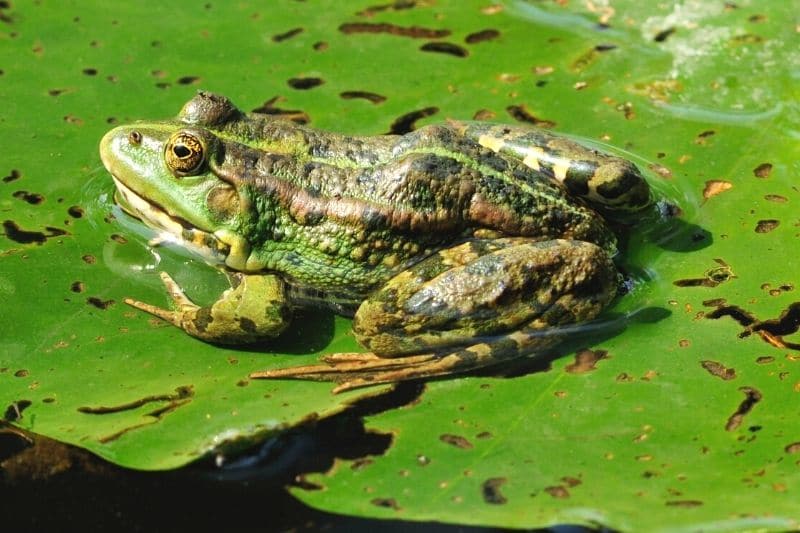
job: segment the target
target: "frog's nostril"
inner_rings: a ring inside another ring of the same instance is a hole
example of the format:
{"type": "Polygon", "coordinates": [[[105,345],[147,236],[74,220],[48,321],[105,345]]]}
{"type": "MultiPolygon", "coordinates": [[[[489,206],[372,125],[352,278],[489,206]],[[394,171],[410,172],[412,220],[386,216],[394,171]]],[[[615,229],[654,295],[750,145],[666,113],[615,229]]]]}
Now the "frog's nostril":
{"type": "Polygon", "coordinates": [[[128,139],[130,143],[134,145],[138,145],[140,144],[142,140],[142,136],[140,132],[133,130],[128,135],[128,139]]]}

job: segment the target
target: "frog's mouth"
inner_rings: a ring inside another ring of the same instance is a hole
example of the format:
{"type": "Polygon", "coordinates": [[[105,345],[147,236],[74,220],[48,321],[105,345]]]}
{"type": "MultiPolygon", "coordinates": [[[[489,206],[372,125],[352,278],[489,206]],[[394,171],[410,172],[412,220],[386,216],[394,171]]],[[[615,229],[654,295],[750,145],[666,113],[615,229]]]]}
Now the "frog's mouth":
{"type": "Polygon", "coordinates": [[[243,270],[248,258],[250,249],[243,238],[229,231],[221,230],[213,233],[197,228],[184,219],[170,214],[164,209],[140,196],[114,176],[112,177],[116,186],[115,201],[125,212],[140,220],[158,232],[155,238],[150,242],[151,246],[169,243],[183,247],[199,255],[210,263],[226,265],[237,270],[243,270]]]}

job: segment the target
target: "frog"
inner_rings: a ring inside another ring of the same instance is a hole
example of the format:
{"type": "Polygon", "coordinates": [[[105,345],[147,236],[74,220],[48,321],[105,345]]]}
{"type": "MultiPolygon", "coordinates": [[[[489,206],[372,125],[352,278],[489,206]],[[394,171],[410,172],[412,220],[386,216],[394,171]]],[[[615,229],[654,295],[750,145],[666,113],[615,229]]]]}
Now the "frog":
{"type": "Polygon", "coordinates": [[[308,379],[334,382],[336,393],[368,385],[447,376],[542,353],[563,341],[573,326],[595,320],[620,294],[619,237],[611,224],[633,220],[654,201],[650,186],[634,162],[550,131],[525,125],[453,120],[426,125],[407,133],[360,136],[325,131],[270,115],[244,112],[225,96],[200,90],[172,120],[134,122],[114,127],[100,141],[100,156],[114,183],[116,204],[156,232],[152,246],[168,243],[185,249],[226,274],[231,284],[212,305],[196,305],[167,272],[159,273],[172,304],[169,309],[126,297],[126,304],[166,321],[202,341],[217,345],[262,345],[281,335],[303,309],[321,307],[352,318],[352,333],[364,352],[326,354],[317,363],[253,371],[251,379],[308,379]]]}

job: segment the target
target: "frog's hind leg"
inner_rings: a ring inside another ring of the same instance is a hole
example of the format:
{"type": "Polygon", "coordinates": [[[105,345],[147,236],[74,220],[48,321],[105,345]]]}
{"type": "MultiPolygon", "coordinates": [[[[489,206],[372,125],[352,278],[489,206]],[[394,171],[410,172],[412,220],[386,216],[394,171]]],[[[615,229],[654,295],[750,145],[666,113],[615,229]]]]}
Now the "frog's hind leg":
{"type": "Polygon", "coordinates": [[[359,342],[372,352],[363,354],[334,354],[323,357],[321,364],[252,373],[251,377],[325,380],[337,382],[336,392],[373,384],[436,376],[466,371],[537,353],[554,345],[560,340],[559,326],[593,319],[615,295],[618,278],[614,265],[602,249],[587,242],[560,240],[537,242],[519,238],[471,241],[440,252],[396,276],[360,306],[353,327],[359,342]]]}
{"type": "Polygon", "coordinates": [[[590,148],[568,138],[538,128],[474,122],[452,122],[451,127],[465,137],[485,147],[518,160],[530,168],[560,183],[573,195],[584,198],[591,206],[611,216],[637,212],[650,205],[652,200],[649,186],[639,170],[631,161],[590,148]]]}

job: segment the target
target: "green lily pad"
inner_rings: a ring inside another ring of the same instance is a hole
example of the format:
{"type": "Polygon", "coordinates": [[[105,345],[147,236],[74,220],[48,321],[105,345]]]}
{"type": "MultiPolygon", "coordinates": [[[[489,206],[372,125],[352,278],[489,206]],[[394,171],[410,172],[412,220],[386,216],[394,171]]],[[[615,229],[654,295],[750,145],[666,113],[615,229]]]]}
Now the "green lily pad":
{"type": "Polygon", "coordinates": [[[150,470],[174,468],[219,451],[227,453],[308,421],[344,410],[354,399],[386,390],[379,388],[332,397],[329,384],[246,380],[250,370],[309,362],[319,353],[356,350],[347,321],[320,312],[300,316],[291,331],[275,345],[237,351],[203,344],[122,304],[123,297],[167,303],[156,272],[167,270],[196,298],[209,300],[225,286],[218,273],[176,250],[148,248],[148,234],[112,207],[112,185],[99,161],[96,142],[111,125],[136,119],[171,117],[198,87],[225,94],[242,107],[309,121],[317,128],[374,135],[452,118],[537,124],[609,146],[639,163],[661,195],[680,207],[680,217],[663,226],[644,219],[633,228],[623,265],[638,282],[607,314],[603,326],[548,356],[545,370],[524,363],[471,376],[431,381],[417,403],[368,417],[367,429],[394,435],[386,454],[337,463],[331,471],[307,478],[325,490],[293,492],[313,507],[359,516],[527,528],[570,522],[629,530],[797,529],[800,467],[797,289],[793,260],[798,253],[795,176],[799,172],[797,16],[790,2],[572,2],[567,4],[531,1],[299,2],[286,0],[266,7],[256,3],[118,4],[98,11],[90,1],[50,5],[10,2],[0,7],[0,139],[0,214],[0,287],[4,312],[0,327],[0,403],[6,420],[35,432],[83,447],[118,465],[150,470]]]}

